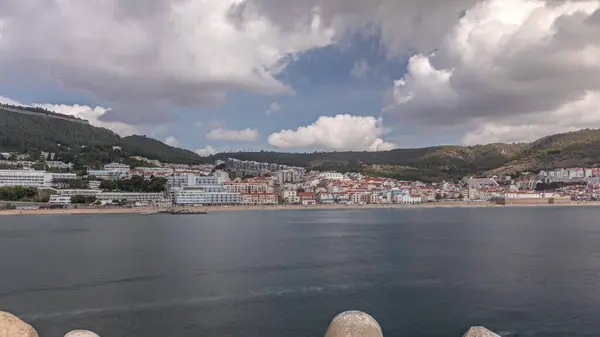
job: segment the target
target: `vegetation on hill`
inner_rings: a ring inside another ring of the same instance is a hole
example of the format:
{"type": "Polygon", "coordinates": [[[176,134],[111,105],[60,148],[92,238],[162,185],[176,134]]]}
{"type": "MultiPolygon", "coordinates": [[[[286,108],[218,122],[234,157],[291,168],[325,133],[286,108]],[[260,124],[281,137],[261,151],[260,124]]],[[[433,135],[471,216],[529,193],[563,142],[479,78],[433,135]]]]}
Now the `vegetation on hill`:
{"type": "Polygon", "coordinates": [[[0,106],[0,150],[12,152],[24,152],[36,149],[53,152],[60,152],[75,147],[79,147],[85,145],[118,144],[120,137],[113,132],[102,128],[98,128],[85,124],[72,122],[63,119],[47,118],[39,116],[22,114],[3,110],[0,106]]]}
{"type": "Polygon", "coordinates": [[[0,188],[0,200],[5,201],[35,202],[47,202],[50,196],[50,192],[43,190],[38,189],[34,187],[18,186],[4,186],[0,188]]]}
{"type": "Polygon", "coordinates": [[[334,170],[342,172],[361,172],[368,175],[388,177],[404,180],[420,180],[425,181],[456,180],[468,175],[489,174],[501,175],[529,171],[538,171],[558,168],[579,166],[594,167],[600,166],[600,130],[586,129],[578,131],[548,136],[530,143],[506,144],[502,143],[472,146],[442,146],[414,149],[398,149],[381,152],[319,152],[309,153],[249,152],[230,153],[214,155],[215,159],[222,159],[226,157],[263,162],[270,162],[287,165],[323,170],[334,170]]]}
{"type": "MultiPolygon", "coordinates": [[[[110,130],[64,119],[47,117],[10,111],[15,107],[0,105],[0,151],[37,153],[47,151],[57,153],[56,160],[75,163],[75,170],[82,170],[86,167],[98,167],[111,162],[123,162],[135,166],[141,163],[129,157],[138,156],[170,163],[195,164],[209,162],[226,157],[304,167],[309,169],[362,172],[370,175],[392,177],[398,179],[432,181],[460,179],[466,175],[489,174],[513,174],[519,172],[577,166],[600,167],[600,130],[589,129],[548,136],[531,143],[509,144],[502,143],[473,146],[441,146],[413,149],[398,149],[381,152],[354,151],[299,153],[289,153],[262,151],[256,152],[221,153],[204,159],[191,151],[172,147],[152,138],[136,135],[122,138],[110,130]]],[[[60,115],[42,109],[17,107],[31,112],[60,115]]]]}
{"type": "Polygon", "coordinates": [[[0,109],[4,108],[4,110],[21,111],[24,113],[36,113],[41,115],[45,115],[51,117],[58,117],[62,119],[71,119],[75,121],[83,122],[87,123],[87,121],[74,116],[67,115],[54,112],[43,108],[37,107],[15,106],[16,105],[4,104],[0,103],[0,109]]]}
{"type": "MultiPolygon", "coordinates": [[[[57,159],[73,163],[82,167],[88,166],[93,167],[113,161],[126,161],[131,156],[140,156],[165,162],[189,164],[194,164],[206,162],[204,158],[191,151],[175,148],[153,139],[143,136],[120,137],[115,133],[107,129],[92,126],[84,123],[69,121],[68,119],[48,118],[32,114],[24,114],[4,109],[0,105],[0,151],[24,153],[46,151],[56,153],[57,159]]],[[[33,111],[38,108],[25,108],[33,111]]],[[[42,109],[40,109],[48,113],[52,113],[42,109]]]]}
{"type": "Polygon", "coordinates": [[[145,136],[135,135],[122,138],[120,143],[123,150],[133,155],[159,160],[163,162],[190,164],[195,164],[206,163],[206,159],[191,151],[170,146],[162,142],[145,136]]]}
{"type": "Polygon", "coordinates": [[[124,192],[138,192],[155,193],[164,192],[167,180],[161,177],[151,177],[150,180],[147,180],[142,177],[138,175],[133,175],[130,179],[114,180],[102,180],[99,188],[105,191],[124,192]]]}

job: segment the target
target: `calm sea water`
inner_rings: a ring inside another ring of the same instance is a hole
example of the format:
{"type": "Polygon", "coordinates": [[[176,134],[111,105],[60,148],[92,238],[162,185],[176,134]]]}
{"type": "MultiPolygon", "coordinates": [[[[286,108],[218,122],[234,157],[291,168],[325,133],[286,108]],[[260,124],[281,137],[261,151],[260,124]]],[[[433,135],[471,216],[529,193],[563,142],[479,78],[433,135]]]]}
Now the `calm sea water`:
{"type": "Polygon", "coordinates": [[[223,212],[199,216],[81,215],[0,217],[0,309],[14,312],[33,324],[43,336],[60,336],[74,328],[88,328],[106,337],[135,336],[293,337],[322,336],[331,318],[342,310],[357,309],[371,313],[382,325],[385,336],[461,336],[470,325],[483,325],[505,336],[598,336],[600,329],[600,208],[584,207],[375,210],[268,211],[223,212]]]}

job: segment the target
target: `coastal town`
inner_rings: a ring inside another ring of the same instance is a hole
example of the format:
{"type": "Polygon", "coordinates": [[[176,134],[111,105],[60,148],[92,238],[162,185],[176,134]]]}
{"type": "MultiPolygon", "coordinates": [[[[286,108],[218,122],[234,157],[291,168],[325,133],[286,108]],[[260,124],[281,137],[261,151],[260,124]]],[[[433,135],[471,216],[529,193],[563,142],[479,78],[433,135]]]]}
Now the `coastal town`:
{"type": "MultiPolygon", "coordinates": [[[[525,172],[517,176],[464,177],[461,181],[427,183],[416,181],[400,181],[389,178],[364,176],[358,173],[308,171],[304,168],[242,160],[231,158],[211,164],[195,165],[165,163],[136,156],[135,161],[146,165],[133,167],[122,163],[111,163],[81,172],[73,173],[73,164],[50,160],[39,162],[28,161],[26,154],[2,153],[1,165],[6,169],[0,170],[0,198],[4,209],[68,208],[77,207],[153,207],[158,208],[208,206],[266,206],[289,205],[309,206],[322,205],[384,205],[389,204],[408,205],[438,203],[468,204],[481,203],[512,204],[562,204],[576,202],[595,201],[600,199],[600,168],[564,168],[533,173],[525,172]]],[[[42,153],[42,158],[52,159],[52,153],[42,153]]]]}

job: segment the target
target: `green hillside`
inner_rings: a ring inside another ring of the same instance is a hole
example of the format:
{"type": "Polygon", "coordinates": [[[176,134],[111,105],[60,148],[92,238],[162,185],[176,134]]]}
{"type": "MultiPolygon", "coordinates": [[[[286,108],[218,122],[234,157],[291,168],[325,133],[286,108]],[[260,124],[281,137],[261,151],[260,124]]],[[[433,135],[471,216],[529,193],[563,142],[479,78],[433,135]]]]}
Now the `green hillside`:
{"type": "Polygon", "coordinates": [[[457,180],[467,175],[486,174],[510,174],[518,172],[579,166],[600,167],[600,130],[588,129],[548,136],[530,143],[508,144],[501,143],[473,146],[442,146],[414,149],[398,149],[381,152],[319,152],[309,153],[247,152],[220,154],[214,157],[221,159],[226,157],[267,162],[325,170],[356,171],[378,176],[429,181],[448,179],[457,180]]]}
{"type": "Polygon", "coordinates": [[[112,161],[126,159],[130,156],[141,156],[166,162],[191,164],[189,163],[202,163],[206,160],[191,151],[175,148],[153,139],[143,136],[120,137],[115,133],[107,129],[92,126],[79,119],[74,119],[50,112],[44,112],[36,108],[27,108],[23,107],[18,109],[8,106],[0,106],[0,150],[8,152],[25,152],[36,150],[54,152],[66,160],[80,156],[81,165],[95,165],[112,161]],[[113,146],[120,146],[122,150],[112,150],[113,146]]]}
{"type": "Polygon", "coordinates": [[[13,107],[0,105],[0,151],[16,152],[48,151],[57,153],[60,159],[73,162],[79,166],[97,166],[114,161],[130,162],[129,156],[140,156],[165,162],[191,164],[210,162],[228,157],[246,160],[275,163],[321,170],[355,171],[378,176],[429,181],[448,179],[456,180],[466,175],[487,174],[509,174],[518,172],[578,166],[600,167],[600,130],[589,129],[547,136],[530,143],[512,144],[499,143],[475,146],[441,146],[411,149],[398,149],[380,152],[355,151],[341,152],[288,153],[267,151],[255,152],[222,153],[206,158],[201,157],[191,151],[172,147],[152,138],[136,135],[122,138],[110,130],[89,125],[86,121],[35,108],[21,108],[22,114],[13,107]]]}

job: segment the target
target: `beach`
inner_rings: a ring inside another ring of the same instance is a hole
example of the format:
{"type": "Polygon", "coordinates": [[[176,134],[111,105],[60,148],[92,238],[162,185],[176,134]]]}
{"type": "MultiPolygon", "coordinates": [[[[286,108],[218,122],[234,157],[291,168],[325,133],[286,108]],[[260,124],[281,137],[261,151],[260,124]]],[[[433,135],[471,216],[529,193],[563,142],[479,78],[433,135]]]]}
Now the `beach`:
{"type": "Polygon", "coordinates": [[[5,215],[41,215],[64,214],[136,214],[147,215],[157,213],[171,209],[181,209],[206,212],[238,211],[261,210],[271,210],[275,211],[286,210],[340,210],[345,209],[349,210],[364,209],[404,209],[427,208],[453,208],[462,207],[466,208],[493,207],[542,207],[565,206],[600,206],[600,202],[575,202],[564,204],[520,204],[502,205],[490,202],[438,202],[434,203],[410,204],[368,204],[360,205],[356,204],[348,205],[342,205],[338,204],[330,205],[319,204],[315,205],[256,205],[215,206],[195,207],[180,207],[166,208],[144,207],[122,208],[80,208],[58,209],[18,209],[0,210],[0,216],[5,215]]]}

